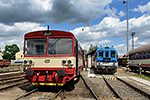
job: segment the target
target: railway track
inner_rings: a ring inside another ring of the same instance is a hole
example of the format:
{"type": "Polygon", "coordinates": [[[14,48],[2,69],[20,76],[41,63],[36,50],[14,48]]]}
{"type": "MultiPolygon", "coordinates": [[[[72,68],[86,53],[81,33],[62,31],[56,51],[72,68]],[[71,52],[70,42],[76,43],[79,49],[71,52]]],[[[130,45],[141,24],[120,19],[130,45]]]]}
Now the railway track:
{"type": "Polygon", "coordinates": [[[26,93],[15,99],[13,100],[18,100],[23,97],[25,97],[31,94],[32,93],[33,93],[39,90],[40,87],[38,87],[34,89],[33,90],[26,93]]]}
{"type": "Polygon", "coordinates": [[[0,68],[0,73],[2,73],[15,72],[20,71],[20,67],[3,67],[5,68],[1,67],[0,68]]]}
{"type": "Polygon", "coordinates": [[[148,100],[150,99],[150,95],[147,93],[146,93],[143,91],[137,88],[122,80],[113,76],[104,76],[103,74],[103,78],[107,84],[113,92],[117,98],[118,98],[122,100],[134,100],[132,99],[136,100],[134,99],[138,100],[136,99],[141,100],[148,100]]]}
{"type": "Polygon", "coordinates": [[[70,82],[65,85],[62,87],[51,87],[55,90],[48,90],[51,89],[52,88],[48,87],[44,88],[47,89],[47,90],[41,89],[45,87],[38,88],[30,92],[26,93],[19,97],[14,100],[18,100],[22,98],[30,98],[32,99],[36,97],[36,99],[35,100],[38,98],[39,99],[53,100],[57,99],[62,100],[71,100],[69,99],[73,100],[84,99],[89,99],[90,97],[90,100],[99,100],[95,93],[93,91],[86,82],[82,76],[80,76],[82,77],[78,80],[74,82],[70,82]]]}
{"type": "Polygon", "coordinates": [[[1,73],[0,76],[0,91],[8,89],[13,87],[16,86],[27,83],[29,81],[25,80],[25,79],[22,74],[23,73],[17,72],[11,72],[7,73],[1,73]]]}
{"type": "Polygon", "coordinates": [[[89,99],[93,100],[91,99],[96,100],[94,99],[98,100],[99,100],[99,99],[92,89],[91,88],[87,83],[83,77],[82,76],[81,74],[81,79],[83,80],[79,80],[79,82],[75,85],[75,89],[71,91],[68,91],[64,89],[60,90],[53,98],[50,98],[50,100],[52,100],[57,97],[54,97],[57,96],[62,92],[61,97],[58,97],[62,100],[64,99],[67,100],[73,99],[71,100],[85,99],[85,100],[91,98],[89,99]]]}
{"type": "Polygon", "coordinates": [[[0,85],[1,85],[9,83],[18,81],[23,80],[24,80],[24,78],[22,74],[21,76],[17,76],[4,78],[0,78],[0,85]]]}

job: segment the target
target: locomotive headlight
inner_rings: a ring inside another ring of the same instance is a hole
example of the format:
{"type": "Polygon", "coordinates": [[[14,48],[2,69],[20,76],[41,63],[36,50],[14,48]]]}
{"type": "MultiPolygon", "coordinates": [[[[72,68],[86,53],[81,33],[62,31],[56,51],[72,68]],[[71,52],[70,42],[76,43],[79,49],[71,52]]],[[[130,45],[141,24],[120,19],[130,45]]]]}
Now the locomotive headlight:
{"type": "Polygon", "coordinates": [[[97,66],[98,65],[101,63],[97,62],[97,66]]]}
{"type": "Polygon", "coordinates": [[[102,63],[103,62],[100,62],[100,66],[102,63]]]}
{"type": "Polygon", "coordinates": [[[65,64],[66,62],[66,60],[64,60],[63,59],[62,64],[65,64]]]}
{"type": "Polygon", "coordinates": [[[32,64],[33,61],[31,60],[30,59],[29,64],[32,64]]]}
{"type": "Polygon", "coordinates": [[[71,60],[68,60],[68,64],[71,64],[71,60]]]}
{"type": "Polygon", "coordinates": [[[25,65],[27,62],[27,60],[24,60],[25,65]]]}

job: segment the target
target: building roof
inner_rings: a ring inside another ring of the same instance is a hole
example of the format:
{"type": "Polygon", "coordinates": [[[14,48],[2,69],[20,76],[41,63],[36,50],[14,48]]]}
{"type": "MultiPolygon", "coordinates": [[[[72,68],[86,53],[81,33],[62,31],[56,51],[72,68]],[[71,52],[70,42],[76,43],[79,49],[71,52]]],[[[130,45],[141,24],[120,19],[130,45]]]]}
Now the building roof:
{"type": "Polygon", "coordinates": [[[143,51],[150,49],[150,44],[142,47],[139,47],[135,49],[129,51],[129,53],[131,53],[143,51]]]}

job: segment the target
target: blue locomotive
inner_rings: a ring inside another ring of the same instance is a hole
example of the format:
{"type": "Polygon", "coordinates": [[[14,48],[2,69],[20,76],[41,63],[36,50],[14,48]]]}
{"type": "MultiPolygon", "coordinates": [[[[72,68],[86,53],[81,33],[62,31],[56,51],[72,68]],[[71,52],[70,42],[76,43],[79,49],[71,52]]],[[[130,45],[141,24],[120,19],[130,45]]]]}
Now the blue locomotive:
{"type": "Polygon", "coordinates": [[[116,72],[118,67],[117,56],[117,51],[113,46],[111,47],[107,47],[109,46],[103,47],[102,46],[98,48],[95,53],[94,58],[94,63],[95,71],[98,72],[102,73],[100,72],[105,73],[114,73],[116,72]]]}

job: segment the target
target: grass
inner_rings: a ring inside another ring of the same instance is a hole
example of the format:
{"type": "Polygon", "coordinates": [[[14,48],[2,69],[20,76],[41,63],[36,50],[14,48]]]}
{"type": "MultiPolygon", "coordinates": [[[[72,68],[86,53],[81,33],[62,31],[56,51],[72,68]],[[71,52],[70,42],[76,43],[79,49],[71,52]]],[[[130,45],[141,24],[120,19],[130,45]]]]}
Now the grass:
{"type": "Polygon", "coordinates": [[[145,79],[150,80],[150,75],[143,75],[139,76],[138,74],[134,74],[136,75],[132,75],[134,76],[145,79]]]}
{"type": "Polygon", "coordinates": [[[130,70],[128,74],[127,75],[126,70],[119,70],[116,72],[122,73],[120,74],[126,73],[126,75],[133,76],[141,78],[148,80],[150,80],[150,74],[147,70],[147,73],[146,74],[142,74],[140,77],[138,74],[138,72],[130,72],[130,70]]]}
{"type": "Polygon", "coordinates": [[[9,65],[11,66],[7,66],[10,67],[20,67],[20,65],[9,65]]]}

